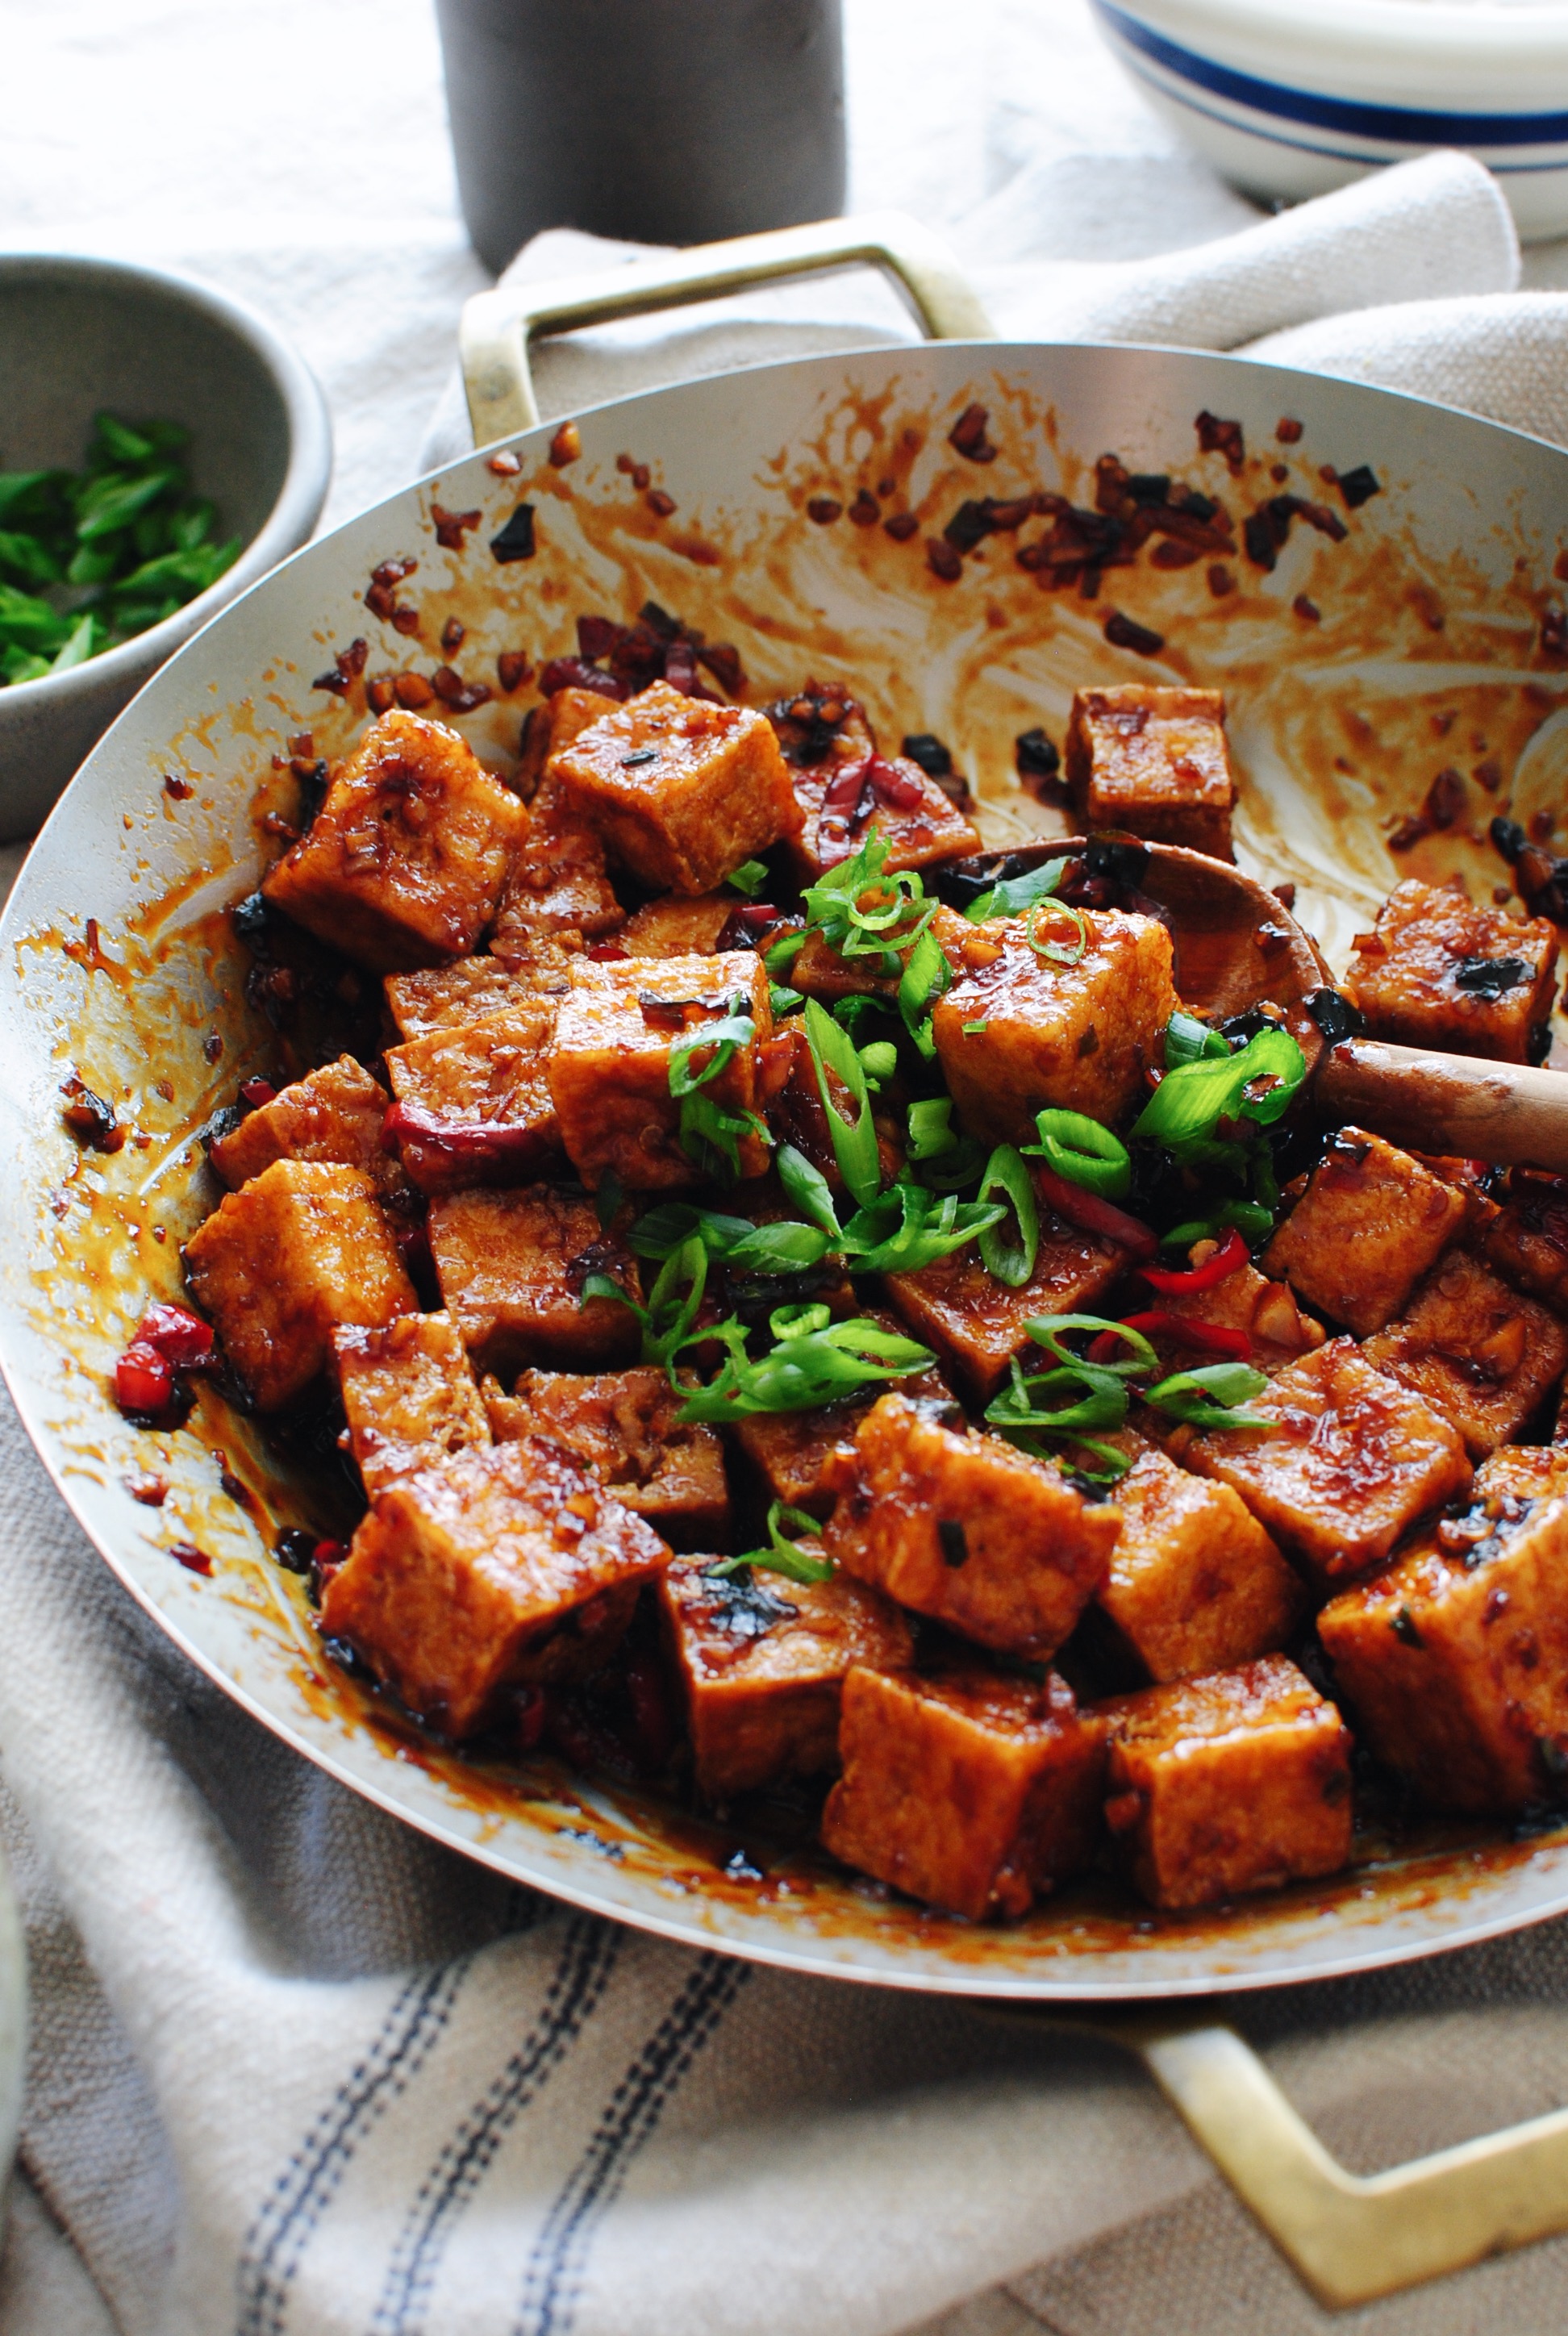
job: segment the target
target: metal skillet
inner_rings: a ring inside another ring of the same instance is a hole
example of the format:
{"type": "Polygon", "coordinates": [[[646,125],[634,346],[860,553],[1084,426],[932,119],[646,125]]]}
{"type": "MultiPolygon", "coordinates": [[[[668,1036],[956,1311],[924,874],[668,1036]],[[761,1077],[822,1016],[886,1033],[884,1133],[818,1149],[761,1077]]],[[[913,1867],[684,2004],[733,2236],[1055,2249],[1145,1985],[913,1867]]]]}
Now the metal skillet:
{"type": "MultiPolygon", "coordinates": [[[[1059,738],[1072,689],[1086,679],[1190,679],[1225,687],[1243,796],[1237,850],[1249,877],[1295,883],[1297,912],[1333,968],[1398,872],[1499,882],[1484,829],[1497,811],[1528,822],[1562,795],[1568,692],[1552,571],[1568,530],[1568,455],[1496,427],[1388,393],[1223,358],[1155,351],[979,344],[985,322],[902,234],[813,231],[707,268],[725,288],[754,274],[872,254],[904,275],[930,329],[969,333],[972,343],[819,357],[645,394],[579,417],[577,447],[526,423],[525,326],[488,312],[473,384],[506,442],[399,493],[300,554],[240,600],[158,676],[94,753],[37,843],[0,932],[0,1362],[44,1463],[110,1565],[162,1629],[254,1715],[357,1791],[453,1845],[562,1898],[683,1941],[820,1973],[1060,2010],[1293,1982],[1426,1954],[1568,1911],[1568,1841],[1439,1825],[1398,1840],[1364,1835],[1354,1870],[1336,1882],[1190,1918],[1152,1917],[1094,1889],[1068,1893],[1017,1927],[975,1930],[898,1903],[833,1869],[780,1821],[702,1821],[634,1786],[444,1752],[324,1660],[299,1585],[269,1554],[283,1525],[325,1522],[314,1476],[208,1397],[177,1436],[137,1434],[112,1410],[107,1373],[151,1290],[178,1291],[178,1242],[210,1204],[198,1131],[270,1053],[226,908],[251,888],[298,803],[291,763],[341,752],[364,722],[367,678],[448,670],[494,693],[453,717],[498,767],[514,759],[524,694],[501,686],[498,656],[566,653],[579,610],[629,617],[649,599],[739,648],[755,702],[823,672],[851,682],[881,735],[938,732],[973,784],[986,842],[1023,849],[1066,827],[1015,777],[1013,739],[1042,725],[1059,738]],[[1096,457],[1112,448],[1139,478],[1173,477],[1242,518],[1285,493],[1332,513],[1338,533],[1293,514],[1271,568],[1230,554],[1105,569],[1096,591],[1046,592],[1014,556],[1045,522],[940,553],[961,505],[1045,490],[1092,505],[1096,457]],[[61,1124],[59,1085],[72,1069],[113,1100],[131,1136],[114,1154],[78,1152],[61,1124]],[[1439,768],[1453,769],[1465,811],[1391,861],[1388,831],[1417,814],[1439,768]],[[373,569],[404,560],[385,617],[365,604],[373,569]],[[974,405],[988,417],[966,452],[950,434],[974,405]],[[177,1542],[211,1559],[209,1577],[175,1562],[177,1542]],[[169,1486],[161,1508],[138,1502],[154,1475],[169,1486]],[[219,1488],[217,1451],[248,1504],[219,1488]]],[[[1326,2294],[1368,2294],[1568,2218],[1537,2203],[1441,2212],[1435,2253],[1298,2259],[1326,2294]]],[[[1223,2031],[1157,2029],[1125,2027],[1199,2127],[1218,2098],[1236,2157],[1223,2031]]],[[[592,288],[595,314],[691,296],[701,256],[683,255],[677,285],[643,268],[592,288]]],[[[1233,2174],[1251,2180],[1285,2163],[1252,2117],[1233,2174]]],[[[1362,2194],[1320,2168],[1284,2182],[1285,2204],[1325,2184],[1359,2215],[1362,2194]]]]}

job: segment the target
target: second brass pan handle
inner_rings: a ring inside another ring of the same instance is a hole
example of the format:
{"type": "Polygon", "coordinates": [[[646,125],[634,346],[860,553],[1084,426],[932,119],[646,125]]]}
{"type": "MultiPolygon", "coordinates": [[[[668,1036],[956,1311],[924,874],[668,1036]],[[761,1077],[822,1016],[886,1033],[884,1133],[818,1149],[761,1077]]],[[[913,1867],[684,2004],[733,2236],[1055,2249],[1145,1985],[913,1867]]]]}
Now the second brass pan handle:
{"type": "Polygon", "coordinates": [[[1319,2302],[1334,2310],[1368,2302],[1568,2229],[1568,2110],[1557,2110],[1369,2176],[1356,2175],[1342,2167],[1293,2108],[1261,2059],[1234,2029],[1207,2016],[1151,2011],[1129,2014],[1030,2012],[1041,2024],[1098,2035],[1136,2052],[1196,2139],[1319,2302]]]}
{"type": "Polygon", "coordinates": [[[899,284],[930,338],[989,338],[994,332],[988,316],[942,240],[910,215],[891,210],[794,227],[656,256],[621,268],[476,294],[465,304],[460,329],[460,348],[465,391],[476,449],[535,427],[541,421],[530,373],[530,345],[539,336],[721,297],[759,284],[862,264],[879,267],[899,284]]]}

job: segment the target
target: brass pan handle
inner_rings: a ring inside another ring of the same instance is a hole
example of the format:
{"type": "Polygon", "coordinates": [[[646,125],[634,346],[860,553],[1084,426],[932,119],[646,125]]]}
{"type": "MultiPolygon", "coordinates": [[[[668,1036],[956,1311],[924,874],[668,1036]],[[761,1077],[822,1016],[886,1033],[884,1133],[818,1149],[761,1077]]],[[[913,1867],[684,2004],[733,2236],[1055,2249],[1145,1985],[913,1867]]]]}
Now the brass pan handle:
{"type": "Polygon", "coordinates": [[[1568,2229],[1568,2109],[1558,2110],[1368,2176],[1350,2175],[1335,2160],[1292,2107],[1261,2060],[1233,2029],[1205,2018],[1036,2013],[1048,2024],[1117,2042],[1138,2055],[1196,2139],[1318,2301],[1329,2308],[1347,2308],[1437,2278],[1485,2258],[1568,2229]]]}
{"type": "Polygon", "coordinates": [[[476,449],[535,427],[541,421],[529,370],[529,347],[534,336],[721,297],[754,285],[866,263],[881,268],[901,286],[930,337],[940,339],[993,337],[991,323],[942,240],[910,215],[891,210],[815,223],[708,244],[599,272],[476,294],[466,302],[460,327],[460,348],[465,391],[476,449]]]}

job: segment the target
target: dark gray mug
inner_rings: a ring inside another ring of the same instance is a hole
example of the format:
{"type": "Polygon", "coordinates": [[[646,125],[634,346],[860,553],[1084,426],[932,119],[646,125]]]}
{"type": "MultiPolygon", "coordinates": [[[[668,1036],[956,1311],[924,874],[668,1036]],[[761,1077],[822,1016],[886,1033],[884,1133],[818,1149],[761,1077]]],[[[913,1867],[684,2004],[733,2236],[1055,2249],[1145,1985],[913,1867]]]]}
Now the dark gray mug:
{"type": "Polygon", "coordinates": [[[844,200],[845,158],[841,0],[437,0],[449,113],[463,209],[475,251],[498,273],[533,233],[551,226],[571,226],[622,238],[684,246],[837,215],[844,200]]]}

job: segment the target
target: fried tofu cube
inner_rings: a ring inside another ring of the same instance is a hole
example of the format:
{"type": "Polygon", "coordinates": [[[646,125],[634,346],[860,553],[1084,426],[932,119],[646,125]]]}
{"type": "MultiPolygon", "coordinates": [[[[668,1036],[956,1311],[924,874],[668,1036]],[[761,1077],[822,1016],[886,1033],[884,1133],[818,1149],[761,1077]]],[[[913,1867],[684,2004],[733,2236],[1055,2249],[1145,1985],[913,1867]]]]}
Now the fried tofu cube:
{"type": "Polygon", "coordinates": [[[673,1564],[660,1582],[661,1615],[686,1709],[698,1795],[711,1804],[791,1778],[836,1770],[842,1690],[845,1675],[858,1664],[874,1670],[902,1668],[912,1660],[912,1631],[904,1615],[877,1591],[841,1574],[803,1585],[759,1572],[717,1577],[706,1570],[713,1559],[693,1558],[673,1564]]]}
{"type": "Polygon", "coordinates": [[[508,1191],[471,1190],[438,1199],[429,1212],[429,1239],[444,1305],[457,1323],[476,1370],[507,1377],[523,1367],[599,1368],[631,1362],[639,1346],[638,1322],[629,1308],[601,1295],[583,1299],[583,1284],[591,1274],[607,1274],[637,1303],[643,1296],[637,1262],[621,1242],[601,1228],[593,1203],[567,1191],[538,1185],[508,1191]]]}
{"type": "Polygon", "coordinates": [[[821,1835],[832,1855],[924,1902],[970,1920],[1018,1916],[1090,1862],[1100,1836],[1106,1736],[1103,1721],[1078,1709],[1070,1688],[1054,1672],[1039,1684],[967,1669],[934,1678],[856,1667],[844,1680],[840,1741],[843,1774],[828,1796],[821,1835]]]}
{"type": "Polygon", "coordinates": [[[1340,1337],[1281,1371],[1245,1408],[1269,1421],[1268,1428],[1211,1430],[1188,1444],[1180,1456],[1192,1471],[1232,1485],[1270,1534],[1320,1577],[1330,1582],[1361,1572],[1382,1559],[1416,1520],[1468,1485],[1472,1471],[1459,1434],[1414,1391],[1371,1368],[1351,1339],[1340,1337]]]}
{"type": "Polygon", "coordinates": [[[711,891],[736,868],[797,828],[800,818],[785,765],[767,719],[753,710],[693,699],[661,680],[604,715],[564,750],[552,754],[550,768],[576,810],[595,826],[611,857],[649,886],[693,896],[711,891]]]}
{"type": "Polygon", "coordinates": [[[626,919],[607,873],[603,842],[548,772],[532,799],[530,829],[514,858],[491,936],[491,952],[507,963],[526,958],[541,939],[573,933],[592,941],[614,932],[626,919]]]}
{"type": "Polygon", "coordinates": [[[1293,1662],[1277,1654],[1228,1671],[1146,1689],[1097,1708],[1110,1728],[1105,1815],[1135,1888],[1155,1907],[1190,1909],[1339,1871],[1349,1859],[1352,1831],[1351,1737],[1336,1707],[1320,1697],[1293,1662]]]}
{"type": "Polygon", "coordinates": [[[374,721],[353,754],[335,768],[324,803],[308,831],[266,878],[262,889],[268,900],[329,945],[380,973],[412,969],[470,953],[495,914],[511,858],[528,832],[529,813],[516,796],[482,769],[464,738],[443,725],[396,709],[374,721]]]}
{"type": "Polygon", "coordinates": [[[186,1244],[184,1260],[192,1295],[214,1324],[228,1357],[262,1412],[279,1409],[303,1391],[329,1360],[331,1333],[340,1326],[383,1327],[419,1307],[388,1221],[370,1180],[354,1169],[320,1161],[278,1160],[221,1202],[186,1244]]]}
{"type": "MultiPolygon", "coordinates": [[[[773,1035],[767,972],[759,956],[749,951],[584,966],[560,1004],[548,1074],[565,1149],[584,1183],[593,1189],[612,1171],[628,1191],[683,1189],[701,1180],[706,1163],[681,1144],[682,1102],[670,1093],[671,1052],[709,1024],[716,1026],[735,1014],[751,1017],[755,1033],[699,1091],[720,1112],[743,1121],[755,1113],[761,1048],[773,1035]]],[[[764,1137],[745,1126],[734,1138],[741,1176],[762,1173],[768,1157],[764,1137]]],[[[706,1066],[699,1052],[690,1058],[696,1072],[706,1066]]]]}
{"type": "Polygon", "coordinates": [[[862,850],[872,833],[881,838],[888,848],[884,865],[891,871],[917,869],[983,850],[983,840],[970,820],[952,802],[936,780],[904,757],[882,757],[873,753],[858,766],[835,756],[817,767],[791,773],[801,823],[790,842],[790,855],[798,881],[807,885],[851,853],[862,850]]]}
{"type": "MultiPolygon", "coordinates": [[[[1157,1309],[1177,1319],[1242,1331],[1250,1342],[1251,1365],[1270,1375],[1324,1344],[1326,1334],[1320,1323],[1302,1313],[1288,1282],[1268,1279],[1249,1261],[1206,1290],[1191,1294],[1161,1292],[1157,1309]]],[[[1181,1356],[1183,1368],[1203,1358],[1188,1345],[1155,1332],[1153,1342],[1162,1350],[1181,1356]]],[[[1191,1266],[1199,1266],[1214,1251],[1214,1242],[1194,1243],[1188,1256],[1191,1266]]]]}
{"type": "Polygon", "coordinates": [[[1275,1544],[1230,1485],[1193,1476],[1129,1430],[1113,1438],[1134,1464],[1114,1488],[1123,1522],[1096,1602],[1145,1674],[1158,1684],[1226,1669],[1281,1648],[1303,1606],[1302,1584],[1275,1544]]]}
{"type": "Polygon", "coordinates": [[[215,1170],[230,1190],[237,1190],[279,1159],[307,1160],[354,1167],[371,1179],[384,1194],[409,1190],[398,1160],[383,1146],[383,1127],[391,1099],[383,1085],[352,1056],[346,1056],[282,1089],[270,1102],[250,1110],[230,1132],[214,1138],[209,1154],[215,1170]]]}
{"type": "Polygon", "coordinates": [[[458,1329],[448,1313],[404,1315],[382,1329],[350,1327],[333,1330],[331,1348],[347,1425],[346,1442],[371,1501],[397,1478],[435,1465],[458,1451],[486,1446],[492,1441],[487,1416],[458,1329]]]}
{"type": "Polygon", "coordinates": [[[730,1508],[721,1436],[715,1428],[677,1421],[684,1398],[660,1368],[641,1367],[622,1372],[595,1376],[531,1370],[521,1373],[510,1397],[492,1381],[484,1388],[488,1417],[497,1443],[531,1433],[550,1437],[572,1452],[633,1511],[648,1519],[675,1548],[714,1548],[728,1529],[730,1508]]]}
{"type": "Polygon", "coordinates": [[[1086,834],[1109,828],[1229,860],[1232,859],[1231,823],[1235,799],[1224,730],[1225,708],[1222,693],[1204,689],[1127,685],[1075,694],[1066,746],[1065,771],[1072,802],[1086,834]]]}
{"type": "Polygon", "coordinates": [[[482,1184],[513,1184],[539,1178],[560,1162],[560,1134],[546,1066],[557,1016],[557,1001],[536,998],[478,1021],[444,1028],[386,1052],[385,1059],[397,1104],[385,1123],[411,1182],[424,1193],[434,1195],[482,1184]]]}
{"type": "Polygon", "coordinates": [[[1474,904],[1455,886],[1434,887],[1409,879],[1398,886],[1379,911],[1373,932],[1357,937],[1352,985],[1372,1036],[1394,1043],[1521,1064],[1543,1060],[1549,1043],[1549,1020],[1555,994],[1559,938],[1554,925],[1544,918],[1518,920],[1495,906],[1474,904]]]}
{"type": "Polygon", "coordinates": [[[733,892],[714,891],[689,898],[669,895],[652,900],[635,912],[618,932],[618,942],[631,959],[662,959],[716,954],[726,927],[744,902],[733,892]]]}
{"type": "Polygon", "coordinates": [[[524,790],[530,794],[531,818],[528,834],[515,857],[492,937],[492,951],[508,961],[527,959],[541,939],[572,934],[593,940],[617,930],[626,918],[607,875],[604,845],[595,827],[569,797],[553,768],[553,758],[601,718],[613,703],[596,691],[566,688],[531,713],[526,736],[524,790]]]}
{"type": "Polygon", "coordinates": [[[384,984],[388,1009],[402,1041],[409,1042],[477,1021],[541,997],[560,996],[570,985],[570,968],[581,950],[574,935],[570,943],[544,936],[521,955],[505,961],[493,955],[466,958],[445,967],[386,978],[384,984]]]}
{"type": "Polygon", "coordinates": [[[1083,919],[1083,953],[1066,964],[1041,954],[1028,936],[1076,951],[1079,939],[1073,918],[1047,903],[1037,920],[1008,918],[972,927],[963,969],[933,1009],[934,1034],[941,1068],[964,1124],[987,1142],[1034,1140],[1034,1115],[1045,1105],[1070,1108],[1108,1124],[1118,1120],[1143,1094],[1145,1069],[1163,1059],[1164,1033],[1175,1005],[1171,937],[1154,919],[1113,910],[1073,912],[1083,919]]]}
{"type": "Polygon", "coordinates": [[[839,1498],[823,1536],[829,1557],[905,1605],[984,1646],[1027,1657],[1048,1658],[1066,1639],[1105,1577],[1121,1519],[1115,1506],[1089,1504],[1051,1465],[1029,1459],[997,1436],[957,1433],[930,1406],[897,1393],[881,1397],[856,1430],[853,1458],[838,1477],[839,1498]]]}
{"type": "Polygon", "coordinates": [[[874,832],[886,845],[886,866],[893,871],[912,869],[983,849],[980,834],[936,780],[906,757],[881,757],[865,711],[846,691],[808,681],[802,693],[779,700],[766,710],[789,768],[803,822],[790,846],[795,875],[805,885],[864,845],[874,832]]]}
{"type": "Polygon", "coordinates": [[[1561,1796],[1568,1767],[1568,1470],[1560,1453],[1502,1451],[1478,1472],[1473,1488],[1388,1569],[1325,1605],[1319,1618],[1320,1634],[1366,1745],[1439,1809],[1507,1812],[1561,1796]]]}
{"type": "MultiPolygon", "coordinates": [[[[736,1420],[728,1431],[752,1467],[767,1498],[801,1510],[820,1520],[826,1520],[835,1504],[837,1474],[852,1457],[854,1432],[878,1396],[872,1388],[815,1410],[754,1416],[736,1420]]],[[[909,1399],[933,1407],[928,1414],[962,1429],[966,1420],[940,1371],[933,1367],[900,1379],[899,1391],[909,1399]]],[[[902,1327],[894,1316],[872,1309],[870,1319],[897,1333],[902,1327]]]]}
{"type": "Polygon", "coordinates": [[[1288,1280],[1306,1300],[1361,1338],[1383,1328],[1407,1305],[1416,1284],[1466,1228],[1469,1213],[1466,1194],[1426,1169],[1414,1156],[1360,1129],[1344,1128],[1332,1139],[1290,1215],[1278,1229],[1261,1260],[1265,1275],[1288,1280]]]}
{"type": "Polygon", "coordinates": [[[1504,1277],[1534,1297],[1556,1308],[1568,1308],[1568,1195],[1556,1178],[1524,1181],[1515,1171],[1509,1200],[1485,1220],[1481,1241],[1487,1260],[1504,1277]]]}
{"type": "Polygon", "coordinates": [[[1039,1237],[1034,1270],[1027,1282],[1012,1288],[990,1274],[973,1242],[914,1271],[886,1276],[887,1297],[911,1334],[934,1348],[952,1377],[978,1402],[989,1401],[1007,1378],[1010,1359],[1040,1354],[1027,1330],[1027,1321],[1041,1316],[1091,1310],[1125,1270],[1129,1253],[1109,1240],[1069,1224],[1056,1215],[1042,1194],[1039,1201],[1039,1237]]]}
{"type": "Polygon", "coordinates": [[[603,1664],[623,1636],[641,1585],[662,1573],[670,1553],[655,1531],[596,1483],[590,1472],[557,1445],[539,1438],[464,1452],[395,1481],[380,1493],[323,1597],[322,1630],[348,1642],[409,1708],[451,1739],[466,1737],[502,1716],[508,1690],[519,1684],[568,1682],[603,1664]]]}
{"type": "Polygon", "coordinates": [[[1377,1368],[1409,1386],[1459,1431],[1473,1459],[1479,1460],[1524,1428],[1568,1364],[1568,1333],[1548,1309],[1518,1294],[1466,1251],[1455,1251],[1418,1288],[1408,1308],[1389,1328],[1366,1342],[1363,1355],[1377,1368]]]}

